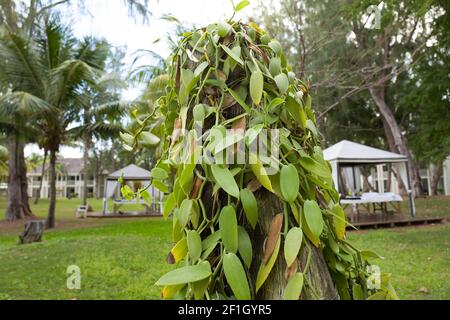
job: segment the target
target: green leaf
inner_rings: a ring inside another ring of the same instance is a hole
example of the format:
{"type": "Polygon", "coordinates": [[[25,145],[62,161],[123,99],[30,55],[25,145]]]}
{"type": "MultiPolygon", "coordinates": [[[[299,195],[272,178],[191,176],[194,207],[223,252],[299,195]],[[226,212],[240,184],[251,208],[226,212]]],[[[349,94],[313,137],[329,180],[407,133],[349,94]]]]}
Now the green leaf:
{"type": "Polygon", "coordinates": [[[297,257],[301,247],[303,237],[303,233],[301,229],[302,228],[294,227],[290,229],[285,238],[284,249],[284,255],[286,260],[287,266],[290,266],[294,261],[297,257]]]}
{"type": "Polygon", "coordinates": [[[308,156],[302,155],[300,156],[299,162],[302,167],[311,173],[324,178],[329,178],[331,177],[331,173],[328,167],[327,167],[323,164],[320,163],[308,156]]]}
{"type": "Polygon", "coordinates": [[[279,89],[281,94],[284,94],[287,90],[289,85],[289,81],[286,75],[287,74],[281,73],[276,76],[275,77],[274,79],[278,88],[279,89]]]}
{"type": "Polygon", "coordinates": [[[204,297],[206,291],[210,282],[210,277],[204,279],[193,283],[193,288],[195,300],[202,300],[204,297]]]}
{"type": "Polygon", "coordinates": [[[132,146],[134,145],[134,136],[131,136],[133,135],[126,133],[122,133],[121,131],[120,136],[121,138],[127,145],[132,146]]]}
{"type": "Polygon", "coordinates": [[[171,193],[168,197],[163,206],[163,216],[166,220],[174,208],[176,204],[176,200],[175,195],[174,193],[171,193]]]}
{"type": "Polygon", "coordinates": [[[244,227],[240,226],[238,226],[238,249],[239,253],[248,269],[249,268],[250,268],[252,260],[253,254],[252,246],[250,238],[247,232],[244,227]]]}
{"type": "Polygon", "coordinates": [[[144,200],[147,205],[151,205],[152,203],[152,197],[148,191],[146,190],[141,192],[140,193],[140,194],[143,200],[144,200]]]}
{"type": "Polygon", "coordinates": [[[353,284],[352,289],[352,293],[354,301],[355,300],[365,300],[364,294],[362,288],[359,284],[353,284]]]}
{"type": "Polygon", "coordinates": [[[187,243],[189,254],[191,258],[194,263],[200,258],[202,251],[202,243],[201,238],[197,231],[193,230],[191,230],[187,232],[187,243]]]}
{"type": "Polygon", "coordinates": [[[230,88],[227,89],[234,99],[247,113],[250,113],[251,109],[239,95],[238,93],[230,88]]]}
{"type": "Polygon", "coordinates": [[[299,190],[299,178],[297,170],[295,166],[290,164],[285,166],[281,169],[280,178],[280,186],[282,195],[285,200],[290,203],[294,202],[296,200],[299,190]]]}
{"type": "Polygon", "coordinates": [[[229,252],[236,253],[238,249],[238,230],[237,219],[235,209],[231,206],[226,206],[221,210],[219,218],[219,226],[221,234],[222,241],[226,250],[229,252]]]}
{"type": "Polygon", "coordinates": [[[215,248],[217,246],[218,242],[221,238],[221,234],[219,230],[210,235],[205,239],[202,242],[202,248],[203,250],[202,259],[206,259],[211,253],[215,248]]]}
{"type": "Polygon", "coordinates": [[[264,167],[262,163],[255,154],[251,153],[249,154],[249,158],[250,166],[252,171],[255,175],[257,179],[261,184],[263,186],[268,190],[273,193],[273,188],[270,180],[264,167]]]}
{"type": "Polygon", "coordinates": [[[204,120],[206,115],[204,105],[202,104],[197,104],[193,109],[193,116],[195,121],[200,121],[200,122],[204,120]]]}
{"type": "Polygon", "coordinates": [[[281,237],[279,237],[274,250],[270,258],[267,262],[267,264],[262,263],[258,272],[256,282],[256,291],[257,293],[266,280],[270,273],[273,267],[278,256],[279,251],[281,242],[281,237]]]}
{"type": "Polygon", "coordinates": [[[233,51],[227,47],[221,44],[220,45],[220,46],[231,58],[237,62],[242,66],[244,65],[244,63],[240,57],[241,56],[236,55],[236,52],[233,51]]]}
{"type": "Polygon", "coordinates": [[[384,257],[383,257],[377,253],[373,251],[369,250],[362,250],[360,253],[363,258],[367,260],[369,258],[384,259],[384,257]]]}
{"type": "Polygon", "coordinates": [[[258,208],[256,198],[255,199],[253,192],[246,188],[240,191],[240,199],[246,215],[247,219],[252,227],[254,229],[255,229],[258,219],[258,208]]]}
{"type": "Polygon", "coordinates": [[[237,12],[243,9],[249,5],[250,4],[249,0],[243,0],[237,4],[234,9],[234,12],[237,12]]]}
{"type": "Polygon", "coordinates": [[[143,131],[145,132],[140,133],[139,138],[141,144],[148,146],[152,146],[156,145],[160,142],[160,138],[153,134],[153,133],[147,131],[143,131]]]}
{"type": "Polygon", "coordinates": [[[134,194],[130,187],[128,185],[124,185],[121,189],[121,193],[122,195],[125,199],[130,201],[131,200],[134,198],[134,194]]]}
{"type": "Polygon", "coordinates": [[[192,214],[193,204],[193,200],[188,199],[184,199],[183,202],[182,202],[178,212],[178,217],[180,225],[182,229],[186,226],[190,218],[191,212],[192,214]]]}
{"type": "Polygon", "coordinates": [[[229,169],[220,165],[212,165],[211,168],[213,176],[218,185],[225,191],[229,194],[236,198],[239,198],[239,189],[233,176],[229,170],[229,169]]]}
{"type": "Polygon", "coordinates": [[[269,68],[269,70],[272,76],[275,76],[280,74],[281,72],[281,59],[278,57],[274,57],[270,59],[269,68]]]}
{"type": "Polygon", "coordinates": [[[225,22],[219,22],[217,28],[218,26],[217,32],[220,37],[222,37],[222,38],[227,36],[231,29],[231,25],[225,22]]]}
{"type": "Polygon", "coordinates": [[[238,257],[233,253],[226,253],[223,260],[223,264],[225,276],[235,296],[239,300],[250,300],[251,296],[249,287],[248,282],[245,271],[238,257]]]}
{"type": "Polygon", "coordinates": [[[307,200],[304,204],[304,211],[305,219],[310,231],[318,238],[319,238],[322,233],[323,229],[323,219],[322,212],[319,206],[315,200],[307,200]]]}
{"type": "Polygon", "coordinates": [[[153,179],[160,180],[164,180],[168,178],[168,174],[167,171],[161,168],[156,167],[151,170],[151,176],[153,179]]]}
{"type": "Polygon", "coordinates": [[[280,55],[282,50],[280,43],[277,40],[273,39],[268,44],[268,46],[276,53],[274,54],[280,55]]]}
{"type": "Polygon", "coordinates": [[[339,240],[343,240],[345,236],[346,224],[346,216],[344,210],[339,205],[335,205],[332,210],[334,214],[333,220],[333,224],[334,230],[336,235],[339,240]]]}
{"type": "Polygon", "coordinates": [[[289,280],[284,292],[283,297],[284,300],[298,300],[300,297],[302,291],[304,279],[302,273],[296,273],[296,274],[292,276],[289,280]]]}
{"type": "Polygon", "coordinates": [[[207,61],[203,61],[205,62],[200,63],[196,68],[194,72],[194,77],[198,77],[208,66],[209,65],[207,61]]]}
{"type": "Polygon", "coordinates": [[[250,95],[255,105],[259,105],[261,101],[263,91],[264,81],[264,77],[261,71],[258,70],[253,72],[250,79],[250,95]]]}
{"type": "Polygon", "coordinates": [[[171,249],[171,253],[175,263],[177,263],[184,259],[188,252],[187,242],[186,238],[183,238],[177,242],[175,246],[171,249]]]}
{"type": "Polygon", "coordinates": [[[196,265],[183,267],[169,272],[162,276],[156,283],[156,285],[161,286],[167,286],[176,285],[194,282],[202,280],[209,277],[212,273],[211,272],[211,267],[209,262],[205,261],[196,265]]]}
{"type": "Polygon", "coordinates": [[[286,101],[282,98],[278,97],[274,99],[273,99],[268,106],[267,109],[270,110],[284,103],[286,101]]]}
{"type": "Polygon", "coordinates": [[[287,95],[286,99],[286,103],[285,105],[289,113],[296,122],[303,128],[307,125],[306,116],[302,107],[295,99],[287,95]]]}

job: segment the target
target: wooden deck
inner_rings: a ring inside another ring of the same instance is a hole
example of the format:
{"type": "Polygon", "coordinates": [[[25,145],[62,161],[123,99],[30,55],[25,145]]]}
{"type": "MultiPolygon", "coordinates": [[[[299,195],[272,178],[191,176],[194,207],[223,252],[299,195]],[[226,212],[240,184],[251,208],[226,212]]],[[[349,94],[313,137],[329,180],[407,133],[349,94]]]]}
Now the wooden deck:
{"type": "Polygon", "coordinates": [[[88,212],[87,214],[87,218],[107,219],[110,218],[141,218],[162,217],[162,214],[159,212],[130,212],[118,213],[114,214],[112,213],[104,215],[102,212],[88,212]]]}
{"type": "MultiPolygon", "coordinates": [[[[389,214],[381,213],[360,213],[356,215],[349,214],[349,221],[351,224],[359,229],[374,228],[384,228],[405,226],[420,225],[442,223],[447,219],[443,217],[412,217],[408,215],[401,214],[387,213],[389,214]]],[[[350,226],[347,226],[348,229],[354,229],[350,226]]]]}

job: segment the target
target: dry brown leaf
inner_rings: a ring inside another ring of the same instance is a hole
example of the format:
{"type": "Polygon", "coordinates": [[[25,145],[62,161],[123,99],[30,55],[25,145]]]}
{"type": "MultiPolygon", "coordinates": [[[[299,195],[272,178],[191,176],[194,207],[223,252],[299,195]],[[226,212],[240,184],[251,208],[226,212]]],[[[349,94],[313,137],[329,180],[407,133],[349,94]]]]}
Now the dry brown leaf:
{"type": "Polygon", "coordinates": [[[297,272],[298,266],[297,259],[295,259],[293,263],[289,266],[287,266],[285,272],[284,276],[287,281],[290,277],[291,277],[297,272]]]}
{"type": "Polygon", "coordinates": [[[174,128],[171,139],[171,146],[173,146],[176,142],[180,136],[181,134],[182,122],[181,118],[177,118],[175,121],[174,126],[174,128]]]}
{"type": "Polygon", "coordinates": [[[196,175],[194,182],[193,187],[190,194],[190,198],[192,199],[196,199],[198,196],[203,181],[197,176],[196,175]]]}
{"type": "Polygon", "coordinates": [[[274,250],[280,234],[283,223],[283,214],[281,213],[275,216],[272,220],[269,229],[265,246],[263,256],[263,262],[265,263],[268,261],[272,254],[274,250]]]}
{"type": "Polygon", "coordinates": [[[173,252],[169,252],[168,256],[167,254],[166,262],[169,264],[171,264],[171,265],[176,263],[175,258],[172,253],[173,252]]]}
{"type": "Polygon", "coordinates": [[[250,191],[254,192],[258,190],[258,189],[262,187],[261,186],[260,182],[256,179],[252,179],[247,185],[247,187],[250,191]]]}

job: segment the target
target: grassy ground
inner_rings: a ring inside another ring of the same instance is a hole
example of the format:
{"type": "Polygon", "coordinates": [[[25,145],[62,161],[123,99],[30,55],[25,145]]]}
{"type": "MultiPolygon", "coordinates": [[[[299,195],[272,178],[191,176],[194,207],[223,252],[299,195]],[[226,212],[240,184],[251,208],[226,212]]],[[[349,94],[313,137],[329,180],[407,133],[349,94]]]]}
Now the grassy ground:
{"type": "MultiPolygon", "coordinates": [[[[17,246],[17,235],[22,228],[22,223],[14,224],[0,222],[0,299],[159,299],[159,289],[153,285],[158,277],[171,268],[164,261],[170,246],[170,234],[171,224],[158,218],[138,219],[112,219],[100,220],[96,219],[78,220],[74,219],[74,212],[79,200],[58,200],[57,213],[58,226],[56,230],[46,232],[42,243],[23,246],[17,246]],[[78,265],[81,269],[82,281],[82,289],[73,291],[66,288],[67,270],[68,265],[78,265]]],[[[433,226],[352,232],[348,236],[358,247],[372,249],[384,256],[385,260],[373,261],[385,271],[393,274],[392,280],[402,299],[450,299],[450,224],[433,226]]],[[[450,198],[441,197],[430,200],[419,200],[417,206],[420,214],[432,214],[449,216],[450,198]]],[[[43,201],[32,209],[39,217],[45,217],[48,202],[43,201]]],[[[91,205],[98,211],[101,207],[101,201],[92,201],[91,205]]],[[[4,199],[0,199],[0,212],[4,212],[5,204],[4,199]]]]}

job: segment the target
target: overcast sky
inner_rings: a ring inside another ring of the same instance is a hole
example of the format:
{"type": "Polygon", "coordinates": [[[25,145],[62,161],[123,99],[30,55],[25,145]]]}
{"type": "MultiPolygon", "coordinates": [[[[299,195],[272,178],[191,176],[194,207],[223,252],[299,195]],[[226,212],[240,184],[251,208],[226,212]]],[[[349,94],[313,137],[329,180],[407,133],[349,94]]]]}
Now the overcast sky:
{"type": "MultiPolygon", "coordinates": [[[[166,34],[174,34],[175,24],[160,18],[165,14],[171,14],[183,23],[189,26],[193,25],[201,26],[231,17],[233,10],[230,0],[150,0],[150,10],[152,14],[147,24],[143,24],[129,16],[123,0],[85,0],[86,12],[81,13],[75,5],[65,11],[66,16],[70,19],[76,36],[81,37],[87,35],[106,38],[113,46],[127,46],[127,54],[126,63],[132,63],[133,53],[140,49],[150,49],[165,58],[170,54],[166,34]],[[157,39],[161,40],[155,43],[157,39]]],[[[65,157],[81,157],[82,153],[80,149],[61,147],[61,154],[65,157]]],[[[249,17],[258,0],[252,0],[250,5],[236,15],[237,19],[249,17]]],[[[123,93],[125,99],[134,99],[139,93],[139,89],[131,89],[123,93]]],[[[26,156],[33,152],[41,153],[37,145],[31,145],[26,148],[26,156]]],[[[235,4],[240,0],[234,0],[235,4]]]]}

